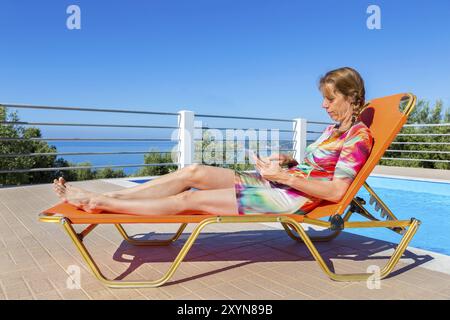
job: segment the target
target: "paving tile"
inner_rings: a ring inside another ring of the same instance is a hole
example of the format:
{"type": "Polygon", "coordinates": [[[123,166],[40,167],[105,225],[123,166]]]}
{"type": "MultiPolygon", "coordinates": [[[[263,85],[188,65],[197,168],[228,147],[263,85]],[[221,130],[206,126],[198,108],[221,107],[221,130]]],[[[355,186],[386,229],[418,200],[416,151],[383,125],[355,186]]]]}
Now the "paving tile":
{"type": "Polygon", "coordinates": [[[247,293],[251,298],[249,299],[262,300],[268,300],[273,299],[275,300],[284,299],[282,296],[261,286],[256,284],[251,281],[244,279],[240,279],[238,280],[234,280],[229,283],[242,291],[247,293]]]}
{"type": "Polygon", "coordinates": [[[24,279],[22,274],[22,270],[16,270],[0,277],[3,287],[4,288],[17,285],[21,283],[24,283],[24,279]]]}
{"type": "Polygon", "coordinates": [[[26,285],[24,281],[20,282],[16,282],[16,283],[11,285],[5,284],[4,283],[4,288],[7,299],[11,300],[24,299],[22,298],[29,299],[33,299],[33,296],[27,285],[26,285]]]}
{"type": "Polygon", "coordinates": [[[372,292],[366,287],[358,285],[358,284],[353,283],[348,286],[342,289],[337,292],[332,292],[333,295],[337,295],[338,297],[346,299],[365,300],[370,300],[372,292]]]}
{"type": "Polygon", "coordinates": [[[27,283],[34,295],[38,295],[55,291],[55,289],[51,283],[48,279],[37,279],[35,280],[27,281],[27,283]]]}
{"type": "Polygon", "coordinates": [[[318,299],[321,300],[347,300],[346,298],[338,294],[330,293],[326,293],[326,294],[319,297],[318,299]]]}
{"type": "Polygon", "coordinates": [[[142,297],[143,296],[150,300],[166,300],[171,298],[171,296],[165,292],[161,291],[160,288],[142,288],[137,290],[141,293],[142,297]]]}
{"type": "Polygon", "coordinates": [[[210,287],[216,291],[217,291],[226,296],[230,299],[234,300],[235,299],[252,299],[252,295],[247,292],[242,290],[237,287],[232,285],[231,286],[229,282],[217,284],[210,287]]]}
{"type": "Polygon", "coordinates": [[[196,290],[196,295],[197,295],[203,300],[229,300],[230,298],[223,293],[216,290],[208,287],[197,291],[196,290]]]}
{"type": "Polygon", "coordinates": [[[34,296],[36,297],[36,300],[61,300],[62,298],[59,294],[58,292],[54,291],[52,292],[48,292],[34,296]]]}
{"type": "Polygon", "coordinates": [[[273,292],[278,295],[282,297],[292,294],[297,293],[298,291],[289,286],[284,285],[277,281],[272,280],[269,278],[257,275],[258,274],[252,274],[250,275],[245,277],[246,280],[267,290],[273,292]]]}
{"type": "Polygon", "coordinates": [[[276,282],[295,290],[297,292],[301,293],[304,297],[317,298],[323,295],[327,292],[331,292],[336,290],[336,287],[334,287],[319,279],[315,278],[313,282],[312,279],[307,273],[300,277],[292,276],[287,274],[275,273],[270,271],[260,273],[261,275],[271,279],[276,282]],[[325,284],[320,284],[321,281],[325,284]]]}
{"type": "Polygon", "coordinates": [[[408,281],[408,278],[406,278],[406,275],[401,276],[397,279],[400,281],[404,281],[405,282],[421,289],[436,291],[440,291],[444,289],[445,288],[449,287],[450,283],[446,281],[442,281],[442,278],[438,276],[434,276],[430,273],[426,275],[424,275],[418,276],[417,280],[408,281]]]}
{"type": "Polygon", "coordinates": [[[115,297],[120,300],[146,300],[147,298],[142,295],[138,290],[134,289],[121,289],[119,290],[112,290],[115,297]]]}
{"type": "Polygon", "coordinates": [[[438,294],[442,295],[443,296],[447,299],[450,299],[450,284],[446,284],[448,285],[440,290],[438,290],[438,294]]]}
{"type": "Polygon", "coordinates": [[[16,266],[16,265],[13,259],[9,253],[10,252],[2,252],[4,253],[0,254],[0,274],[10,272],[11,270],[15,270],[16,266]]]}
{"type": "MultiPolygon", "coordinates": [[[[201,290],[207,287],[211,286],[211,284],[206,282],[205,283],[203,278],[199,279],[200,278],[194,278],[192,279],[188,279],[184,281],[181,282],[184,288],[191,292],[196,292],[197,290],[201,290]]],[[[213,284],[219,284],[224,282],[220,279],[216,281],[213,281],[213,284]]],[[[169,282],[168,284],[172,283],[173,282],[169,282]]]]}
{"type": "MultiPolygon", "coordinates": [[[[176,300],[194,300],[199,301],[197,300],[202,300],[202,297],[193,292],[191,292],[187,294],[176,298],[176,300]]],[[[175,299],[174,297],[173,299],[175,299]]]]}
{"type": "Polygon", "coordinates": [[[168,284],[163,286],[162,286],[159,288],[158,289],[162,292],[173,298],[176,298],[180,296],[185,295],[191,292],[192,291],[186,288],[181,284],[168,284]]]}
{"type": "Polygon", "coordinates": [[[63,299],[66,300],[88,300],[90,299],[88,295],[83,291],[78,289],[60,289],[59,292],[63,299]]]}
{"type": "Polygon", "coordinates": [[[89,293],[90,298],[94,300],[115,300],[119,299],[111,292],[111,290],[105,287],[104,288],[97,290],[92,290],[88,291],[89,293]]]}

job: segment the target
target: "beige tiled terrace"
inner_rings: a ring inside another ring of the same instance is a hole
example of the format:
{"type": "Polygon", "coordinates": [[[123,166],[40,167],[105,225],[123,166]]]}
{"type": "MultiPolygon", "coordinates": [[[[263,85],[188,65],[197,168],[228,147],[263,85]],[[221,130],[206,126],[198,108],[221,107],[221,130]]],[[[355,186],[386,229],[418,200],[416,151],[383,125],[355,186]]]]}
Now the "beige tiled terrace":
{"type": "MultiPolygon", "coordinates": [[[[58,202],[49,184],[0,189],[0,299],[349,299],[450,299],[450,275],[423,267],[437,258],[427,253],[407,251],[391,277],[381,281],[380,289],[369,289],[365,283],[343,283],[331,281],[325,276],[304,246],[291,240],[278,226],[270,224],[221,225],[209,226],[199,238],[171,281],[159,288],[137,289],[111,289],[104,286],[93,276],[60,225],[38,222],[37,214],[58,202]],[[72,264],[81,267],[81,289],[67,289],[68,269],[72,264]]],[[[154,279],[161,276],[177,253],[186,236],[172,246],[159,248],[133,247],[124,242],[114,227],[102,225],[98,227],[86,238],[85,242],[107,277],[123,279],[154,279]]],[[[337,272],[365,272],[369,265],[383,265],[394,248],[393,244],[347,233],[343,233],[332,242],[318,245],[325,258],[337,272]]],[[[155,231],[163,237],[176,230],[176,225],[145,226],[126,226],[130,233],[146,233],[155,231]]],[[[121,189],[116,185],[100,181],[88,181],[75,183],[93,191],[108,191],[121,189]]]]}

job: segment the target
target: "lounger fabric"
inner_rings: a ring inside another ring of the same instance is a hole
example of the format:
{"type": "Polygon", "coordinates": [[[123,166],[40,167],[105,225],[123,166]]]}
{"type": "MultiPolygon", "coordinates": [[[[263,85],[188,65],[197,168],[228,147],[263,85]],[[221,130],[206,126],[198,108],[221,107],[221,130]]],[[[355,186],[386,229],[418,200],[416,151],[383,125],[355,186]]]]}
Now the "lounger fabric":
{"type": "MultiPolygon", "coordinates": [[[[175,215],[136,215],[126,214],[104,213],[92,214],[94,213],[88,213],[67,203],[60,203],[43,211],[42,216],[53,218],[57,218],[59,217],[69,219],[72,224],[130,224],[153,223],[199,223],[212,217],[217,215],[202,214],[188,215],[183,215],[179,214],[175,215]]],[[[294,215],[284,214],[280,215],[274,214],[268,214],[265,216],[291,216],[296,222],[303,222],[303,216],[299,215],[294,215]]]]}
{"type": "MultiPolygon", "coordinates": [[[[339,136],[333,135],[335,125],[329,125],[318,139],[307,147],[304,160],[301,164],[286,170],[291,174],[303,178],[330,181],[334,179],[346,179],[353,180],[368,158],[373,144],[373,138],[368,127],[362,122],[358,122],[339,136]]],[[[322,201],[289,186],[267,180],[258,173],[236,172],[235,177],[235,183],[236,197],[238,202],[239,214],[285,213],[306,214],[318,206],[322,201]]]]}

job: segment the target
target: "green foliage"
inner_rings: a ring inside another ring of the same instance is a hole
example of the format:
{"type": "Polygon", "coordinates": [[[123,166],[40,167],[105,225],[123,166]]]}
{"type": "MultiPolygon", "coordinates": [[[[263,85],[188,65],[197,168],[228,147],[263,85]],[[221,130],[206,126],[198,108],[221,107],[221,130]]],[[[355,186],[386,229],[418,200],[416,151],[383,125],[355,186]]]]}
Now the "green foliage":
{"type": "MultiPolygon", "coordinates": [[[[166,174],[177,170],[178,166],[176,165],[165,165],[163,166],[146,166],[139,169],[133,176],[153,176],[166,174]]],[[[144,164],[161,163],[168,163],[177,162],[172,159],[172,153],[160,153],[158,149],[151,149],[149,153],[144,155],[144,164]]]]}
{"type": "MultiPolygon", "coordinates": [[[[91,169],[74,169],[72,172],[75,174],[77,182],[78,181],[91,180],[95,178],[95,171],[94,171],[91,169]]],[[[81,163],[73,164],[75,163],[70,163],[71,166],[79,166],[84,167],[82,166],[91,167],[91,163],[89,162],[79,162],[81,163]]]]}
{"type": "MultiPolygon", "coordinates": [[[[10,156],[6,157],[0,157],[0,169],[5,170],[34,169],[41,168],[59,167],[82,166],[91,166],[90,162],[75,163],[71,163],[54,155],[45,155],[45,153],[57,153],[56,147],[48,144],[47,142],[33,139],[42,137],[41,132],[38,128],[32,127],[26,128],[20,125],[0,125],[0,137],[5,138],[19,138],[28,140],[13,141],[1,141],[0,146],[0,154],[10,156]],[[23,156],[23,155],[40,153],[43,155],[23,156]],[[21,156],[12,156],[16,154],[21,154],[21,156]]],[[[55,178],[62,176],[69,181],[75,181],[105,178],[125,177],[123,170],[114,170],[107,168],[98,171],[89,169],[84,169],[53,171],[42,171],[18,173],[6,173],[0,175],[0,186],[5,185],[17,185],[43,183],[49,183],[55,178]]],[[[10,112],[4,107],[0,107],[0,121],[16,122],[20,122],[17,112],[10,112]]]]}
{"type": "MultiPolygon", "coordinates": [[[[449,136],[436,136],[426,135],[424,136],[398,136],[394,142],[406,142],[415,143],[410,145],[402,144],[392,144],[388,149],[395,150],[400,150],[403,152],[397,152],[387,151],[384,157],[418,159],[410,161],[402,160],[381,160],[379,164],[391,166],[401,166],[443,169],[450,169],[450,163],[441,162],[421,161],[419,160],[449,160],[448,154],[438,152],[450,151],[450,145],[439,145],[427,144],[427,142],[438,143],[450,143],[449,136]],[[429,153],[419,153],[414,151],[432,151],[429,153]]],[[[434,106],[430,106],[429,101],[419,100],[413,112],[411,113],[407,123],[414,124],[425,124],[450,123],[450,109],[444,110],[443,102],[439,100],[435,102],[434,106]]],[[[403,134],[450,134],[450,126],[435,126],[433,127],[404,127],[401,132],[403,134]]]]}
{"type": "Polygon", "coordinates": [[[79,181],[99,179],[117,178],[126,177],[126,175],[122,169],[116,170],[109,168],[105,168],[93,170],[91,167],[92,166],[90,162],[84,162],[76,163],[68,162],[63,159],[58,159],[58,167],[88,167],[86,168],[62,170],[57,173],[58,178],[60,176],[64,177],[68,181],[79,181]]]}
{"type": "Polygon", "coordinates": [[[63,160],[63,164],[62,166],[66,167],[70,166],[71,167],[89,167],[87,168],[68,170],[60,173],[66,180],[71,181],[79,181],[99,179],[116,178],[126,177],[126,175],[122,169],[118,170],[114,170],[111,168],[94,169],[88,168],[92,166],[90,162],[86,162],[74,163],[71,162],[67,163],[67,161],[63,160]]]}
{"type": "Polygon", "coordinates": [[[104,168],[102,169],[97,171],[95,177],[96,175],[96,179],[102,179],[115,178],[119,178],[126,177],[126,175],[122,169],[118,170],[114,170],[110,168],[104,168]]]}
{"type": "MultiPolygon", "coordinates": [[[[56,156],[52,155],[41,155],[37,156],[26,156],[0,157],[0,167],[3,170],[27,169],[38,168],[47,168],[53,166],[55,162],[56,156]]],[[[52,153],[56,152],[56,148],[47,144],[46,142],[37,140],[17,141],[2,141],[0,144],[0,154],[11,155],[19,154],[42,153],[52,153]]],[[[53,171],[38,171],[40,172],[22,173],[13,173],[1,174],[0,179],[0,185],[16,185],[45,182],[51,181],[55,175],[53,171]]],[[[26,139],[41,138],[41,133],[39,129],[35,128],[26,128],[20,125],[2,125],[0,128],[0,137],[5,138],[21,138],[26,139]]],[[[0,107],[0,121],[18,122],[19,120],[16,112],[9,113],[5,107],[0,107]]]]}

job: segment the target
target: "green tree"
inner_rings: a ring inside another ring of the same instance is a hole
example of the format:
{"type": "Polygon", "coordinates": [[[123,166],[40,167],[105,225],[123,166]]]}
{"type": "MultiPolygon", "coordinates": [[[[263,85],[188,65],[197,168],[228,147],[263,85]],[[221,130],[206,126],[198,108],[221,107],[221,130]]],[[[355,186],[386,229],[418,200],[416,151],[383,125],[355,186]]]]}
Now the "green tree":
{"type": "MultiPolygon", "coordinates": [[[[59,167],[91,166],[90,162],[73,163],[66,160],[55,155],[49,155],[46,153],[57,153],[56,147],[36,138],[42,138],[41,132],[38,128],[32,127],[27,128],[18,124],[3,124],[0,128],[0,138],[23,139],[21,140],[11,140],[1,141],[0,146],[0,169],[10,171],[14,170],[59,167]]],[[[68,181],[76,181],[96,179],[125,177],[126,175],[123,170],[114,170],[111,168],[106,168],[99,170],[92,170],[90,167],[85,169],[81,169],[53,171],[41,171],[18,173],[6,173],[0,175],[0,185],[18,185],[34,183],[49,183],[54,179],[62,176],[68,181]]],[[[17,112],[8,112],[8,108],[0,106],[0,121],[15,123],[20,121],[17,112]]]]}
{"type": "MultiPolygon", "coordinates": [[[[35,155],[31,156],[31,154],[42,153],[55,153],[57,148],[49,145],[44,141],[33,139],[42,137],[39,129],[31,127],[26,129],[23,125],[14,124],[3,124],[0,128],[0,138],[25,139],[19,140],[1,141],[0,146],[0,166],[1,170],[17,170],[22,169],[45,168],[55,166],[56,155],[35,155]]],[[[0,176],[0,185],[18,185],[30,183],[39,183],[51,181],[55,176],[55,172],[49,171],[37,171],[39,172],[21,173],[5,173],[0,176]]],[[[5,122],[19,122],[19,118],[16,112],[8,112],[7,107],[0,107],[0,121],[5,122]]]]}
{"type": "Polygon", "coordinates": [[[113,168],[104,168],[97,170],[90,168],[93,165],[89,162],[84,162],[76,163],[68,162],[61,158],[61,167],[88,167],[84,168],[60,171],[58,176],[62,176],[68,181],[79,181],[99,179],[116,178],[126,177],[127,176],[122,169],[116,170],[111,169],[113,168]]]}
{"type": "MultiPolygon", "coordinates": [[[[146,166],[139,169],[133,176],[153,176],[166,174],[177,170],[178,166],[176,165],[164,165],[162,166],[146,166]]],[[[171,163],[177,161],[173,161],[171,153],[161,152],[157,149],[151,149],[149,153],[144,155],[144,164],[163,163],[171,163]]]]}
{"type": "MultiPolygon", "coordinates": [[[[431,134],[450,134],[450,126],[411,127],[406,126],[402,129],[401,134],[423,134],[420,136],[397,136],[394,142],[388,149],[396,151],[387,151],[383,157],[416,159],[418,160],[381,160],[380,164],[384,165],[395,166],[416,167],[442,169],[450,169],[450,163],[446,162],[422,161],[423,160],[449,160],[448,152],[450,151],[449,136],[434,136],[431,134]],[[410,144],[401,144],[403,143],[412,143],[410,144]]],[[[428,101],[423,100],[419,100],[415,108],[408,118],[408,124],[429,124],[450,123],[450,111],[448,108],[444,110],[443,102],[438,99],[432,107],[428,101]]]]}
{"type": "Polygon", "coordinates": [[[95,174],[96,179],[102,179],[115,178],[119,178],[126,177],[126,175],[122,169],[116,170],[111,169],[113,168],[104,168],[96,171],[95,174]]]}

